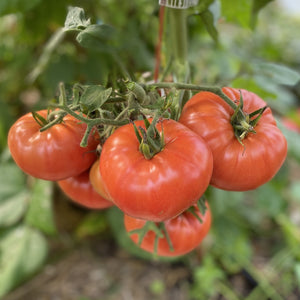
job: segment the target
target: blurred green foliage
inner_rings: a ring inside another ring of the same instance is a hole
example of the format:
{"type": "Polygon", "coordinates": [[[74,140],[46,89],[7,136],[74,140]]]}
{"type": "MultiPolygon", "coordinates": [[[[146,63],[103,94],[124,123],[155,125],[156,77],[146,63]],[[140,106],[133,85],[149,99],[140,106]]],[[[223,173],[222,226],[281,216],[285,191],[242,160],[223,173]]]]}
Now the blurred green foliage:
{"type": "MultiPolygon", "coordinates": [[[[300,86],[299,82],[300,44],[297,38],[300,18],[292,18],[283,14],[275,1],[266,0],[240,1],[200,1],[196,9],[190,9],[188,18],[189,40],[189,59],[194,83],[225,85],[248,89],[260,95],[271,106],[288,141],[289,155],[287,162],[272,181],[254,191],[235,193],[209,188],[206,195],[210,202],[213,214],[213,226],[208,241],[204,246],[203,259],[194,264],[195,258],[194,254],[181,259],[191,271],[190,299],[216,299],[217,295],[222,295],[226,299],[287,299],[300,293],[300,167],[300,136],[284,127],[279,120],[294,111],[299,105],[300,86]],[[249,293],[245,296],[233,288],[232,279],[237,274],[243,277],[248,284],[249,293]]],[[[85,84],[113,84],[123,68],[137,79],[144,72],[152,72],[154,67],[154,53],[157,40],[159,7],[155,1],[145,1],[89,0],[85,1],[65,0],[58,1],[44,0],[1,0],[0,7],[0,200],[0,297],[37,272],[46,260],[48,239],[61,235],[54,219],[53,200],[55,196],[52,183],[26,177],[11,160],[6,148],[7,133],[13,122],[23,113],[46,106],[57,94],[57,86],[60,81],[70,84],[77,82],[85,84]],[[91,26],[83,23],[80,33],[72,31],[70,23],[64,25],[69,5],[82,7],[91,26]],[[69,26],[69,31],[60,31],[65,26],[69,26]]],[[[110,229],[116,240],[130,253],[144,259],[152,259],[151,255],[138,250],[124,233],[120,211],[111,208],[106,215],[96,212],[87,213],[73,233],[74,239],[84,240],[85,236],[94,236],[110,229]]],[[[165,288],[164,282],[152,282],[153,293],[160,294],[165,288]]],[[[163,67],[167,64],[167,57],[162,56],[163,67]]]]}

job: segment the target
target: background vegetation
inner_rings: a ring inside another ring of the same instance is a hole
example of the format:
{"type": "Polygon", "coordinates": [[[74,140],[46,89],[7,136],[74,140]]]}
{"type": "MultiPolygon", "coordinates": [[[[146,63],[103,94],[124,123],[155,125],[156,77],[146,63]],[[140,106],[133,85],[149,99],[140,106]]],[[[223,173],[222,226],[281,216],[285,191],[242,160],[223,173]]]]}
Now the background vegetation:
{"type": "MultiPolygon", "coordinates": [[[[159,7],[157,1],[136,0],[132,1],[100,0],[77,1],[73,0],[52,1],[48,0],[0,0],[0,255],[0,296],[9,299],[42,299],[54,293],[61,299],[187,299],[300,299],[300,134],[285,128],[281,120],[287,116],[299,122],[296,110],[299,106],[300,41],[299,37],[300,15],[288,15],[276,1],[199,1],[198,7],[189,10],[189,59],[192,69],[193,82],[212,85],[227,85],[254,91],[268,102],[288,140],[289,152],[287,161],[272,181],[254,191],[235,193],[209,188],[207,195],[212,208],[214,220],[211,232],[201,247],[189,255],[174,261],[156,260],[134,247],[123,232],[120,212],[114,208],[107,211],[89,211],[74,205],[62,194],[54,183],[30,178],[24,175],[11,160],[7,147],[7,132],[14,121],[22,114],[46,106],[57,94],[57,86],[60,81],[70,84],[77,82],[93,84],[105,84],[115,79],[111,74],[121,62],[136,77],[153,72],[159,22],[158,17],[159,7]],[[95,48],[76,41],[77,32],[61,32],[69,6],[81,6],[93,24],[110,24],[117,30],[117,39],[106,38],[95,48]],[[61,282],[51,277],[61,278],[59,271],[74,270],[76,263],[80,277],[68,273],[69,283],[73,282],[72,288],[62,294],[59,288],[61,282]],[[49,290],[49,280],[35,281],[46,276],[48,271],[53,282],[49,290]],[[98,266],[97,281],[87,275],[96,272],[92,267],[98,266]],[[170,271],[177,275],[170,280],[170,271]],[[133,281],[123,281],[127,275],[133,281]],[[57,268],[53,274],[49,266],[57,268]],[[110,275],[110,281],[103,274],[110,275]]],[[[167,57],[162,56],[162,64],[166,65],[167,57]]]]}

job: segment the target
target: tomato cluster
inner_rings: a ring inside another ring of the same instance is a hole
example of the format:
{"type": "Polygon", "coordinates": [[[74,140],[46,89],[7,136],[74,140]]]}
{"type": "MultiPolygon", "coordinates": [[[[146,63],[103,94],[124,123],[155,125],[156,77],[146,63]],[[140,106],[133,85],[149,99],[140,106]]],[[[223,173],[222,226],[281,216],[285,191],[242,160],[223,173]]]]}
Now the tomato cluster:
{"type": "MultiPolygon", "coordinates": [[[[63,115],[62,121],[43,131],[31,113],[20,118],[9,131],[8,144],[13,158],[23,171],[35,177],[58,182],[59,187],[74,201],[91,209],[103,209],[115,205],[124,212],[124,224],[130,238],[144,250],[164,256],[182,255],[196,248],[207,234],[211,224],[211,212],[208,202],[203,200],[203,195],[210,184],[223,190],[242,191],[254,189],[270,180],[276,173],[284,162],[287,152],[287,144],[285,138],[277,127],[271,111],[263,100],[249,91],[223,87],[223,92],[233,104],[229,105],[220,96],[211,92],[201,92],[193,96],[184,106],[178,121],[160,117],[148,118],[144,116],[142,120],[135,120],[116,129],[103,143],[100,158],[97,160],[96,149],[99,143],[98,131],[90,131],[87,148],[79,147],[87,124],[68,114],[63,115]]],[[[41,111],[37,114],[47,120],[47,111],[41,111]]]]}

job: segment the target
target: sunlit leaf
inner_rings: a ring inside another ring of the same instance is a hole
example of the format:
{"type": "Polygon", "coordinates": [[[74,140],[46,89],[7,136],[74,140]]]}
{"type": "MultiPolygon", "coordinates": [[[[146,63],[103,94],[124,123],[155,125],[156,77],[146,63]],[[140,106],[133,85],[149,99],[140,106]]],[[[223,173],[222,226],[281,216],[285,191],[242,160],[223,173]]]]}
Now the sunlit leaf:
{"type": "Polygon", "coordinates": [[[253,0],[252,10],[251,15],[251,27],[254,28],[256,24],[259,11],[263,8],[269,3],[273,1],[274,0],[253,0]]]}
{"type": "Polygon", "coordinates": [[[22,171],[13,163],[4,163],[1,165],[0,180],[0,227],[5,227],[11,225],[15,223],[21,218],[24,213],[26,208],[29,195],[25,182],[25,177],[22,171]]]}
{"type": "Polygon", "coordinates": [[[36,180],[33,187],[32,192],[30,199],[29,206],[25,219],[26,223],[39,229],[47,234],[54,234],[56,231],[53,214],[52,203],[52,182],[43,180],[36,180]]]}
{"type": "Polygon", "coordinates": [[[84,10],[82,8],[78,7],[70,7],[64,25],[65,29],[83,29],[90,25],[91,24],[90,19],[86,19],[84,10]]]}
{"type": "Polygon", "coordinates": [[[273,93],[261,86],[257,84],[257,83],[254,79],[247,76],[240,76],[233,81],[231,82],[231,86],[235,88],[241,89],[245,89],[254,93],[258,95],[263,99],[270,98],[276,99],[276,95],[273,91],[273,93]]]}
{"type": "Polygon", "coordinates": [[[38,232],[26,226],[20,226],[6,231],[0,235],[0,267],[1,271],[0,276],[0,297],[4,295],[19,284],[25,279],[34,274],[42,265],[45,259],[47,252],[47,243],[43,236],[38,232]]]}
{"type": "Polygon", "coordinates": [[[249,27],[250,23],[251,5],[251,1],[247,0],[230,0],[232,1],[225,0],[221,0],[222,16],[225,18],[226,22],[231,22],[236,23],[245,27],[249,27]]]}
{"type": "Polygon", "coordinates": [[[286,66],[273,63],[267,63],[264,62],[260,63],[252,64],[254,72],[261,77],[264,77],[269,80],[277,84],[292,85],[292,86],[298,83],[300,79],[300,73],[286,66]]]}

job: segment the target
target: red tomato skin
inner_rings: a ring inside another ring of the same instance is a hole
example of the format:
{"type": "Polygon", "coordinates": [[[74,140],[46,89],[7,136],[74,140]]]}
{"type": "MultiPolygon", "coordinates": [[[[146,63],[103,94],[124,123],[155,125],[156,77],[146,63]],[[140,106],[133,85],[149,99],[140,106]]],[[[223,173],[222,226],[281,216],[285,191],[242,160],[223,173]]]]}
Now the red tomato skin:
{"type": "MultiPolygon", "coordinates": [[[[186,254],[195,249],[202,241],[208,233],[212,222],[211,212],[207,203],[207,209],[203,217],[195,204],[195,211],[202,220],[202,224],[191,212],[186,211],[176,217],[166,221],[164,223],[174,250],[171,251],[166,237],[160,238],[158,242],[157,254],[161,256],[178,256],[186,254]]],[[[141,228],[145,225],[146,221],[144,220],[133,218],[127,215],[124,215],[124,223],[126,231],[130,234],[130,238],[138,245],[138,234],[131,234],[130,231],[141,228]]],[[[151,253],[154,253],[155,238],[156,234],[152,231],[148,231],[144,237],[142,242],[140,248],[151,253]]]]}
{"type": "Polygon", "coordinates": [[[110,199],[110,195],[109,195],[103,182],[102,175],[101,177],[100,169],[99,165],[100,161],[98,158],[93,164],[91,168],[90,167],[89,177],[91,184],[96,192],[102,196],[104,198],[111,201],[110,199]]]}
{"type": "MultiPolygon", "coordinates": [[[[185,104],[179,121],[189,128],[197,133],[204,138],[212,150],[214,162],[214,168],[210,184],[223,190],[240,191],[252,190],[271,180],[280,168],[285,160],[287,153],[287,143],[285,138],[277,126],[270,108],[266,109],[258,123],[255,127],[256,134],[251,133],[243,140],[244,148],[239,142],[235,136],[230,120],[234,110],[218,96],[209,92],[202,92],[195,95],[185,104]]],[[[231,99],[239,104],[240,94],[240,90],[242,93],[244,104],[244,112],[249,114],[254,111],[267,105],[262,99],[252,92],[231,88],[223,88],[223,92],[231,99]]]]}
{"type": "MultiPolygon", "coordinates": [[[[86,129],[86,125],[70,115],[66,115],[61,123],[55,125],[43,132],[40,132],[40,125],[34,119],[30,112],[16,121],[10,129],[8,135],[8,146],[12,156],[18,166],[26,173],[34,177],[46,180],[55,181],[78,175],[90,167],[97,157],[95,150],[99,142],[96,132],[90,135],[88,142],[88,146],[84,148],[80,147],[80,143],[86,129]]],[[[42,110],[37,113],[46,118],[47,116],[47,110],[42,110]]]]}
{"type": "Polygon", "coordinates": [[[62,180],[57,182],[61,189],[71,200],[77,204],[86,208],[93,209],[104,209],[113,206],[112,202],[107,200],[97,193],[92,186],[89,179],[89,169],[79,175],[62,180]]]}
{"type": "MultiPolygon", "coordinates": [[[[178,215],[189,207],[199,199],[206,189],[209,183],[212,171],[212,153],[202,138],[181,124],[173,120],[163,120],[163,126],[165,141],[165,148],[148,161],[139,150],[139,144],[132,123],[119,128],[108,138],[103,146],[100,158],[100,170],[104,182],[113,202],[125,213],[133,217],[160,222],[178,215]]],[[[136,126],[144,127],[144,121],[136,121],[136,126]]],[[[161,131],[161,121],[156,127],[161,131]]]]}

